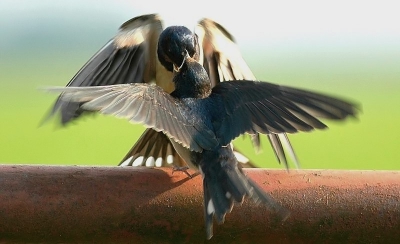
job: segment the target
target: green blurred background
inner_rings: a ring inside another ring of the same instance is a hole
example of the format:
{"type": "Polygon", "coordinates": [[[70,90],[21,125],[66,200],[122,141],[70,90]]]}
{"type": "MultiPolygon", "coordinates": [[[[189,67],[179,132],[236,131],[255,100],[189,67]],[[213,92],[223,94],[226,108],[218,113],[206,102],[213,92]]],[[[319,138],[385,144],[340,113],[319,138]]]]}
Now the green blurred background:
{"type": "MultiPolygon", "coordinates": [[[[130,124],[126,121],[99,115],[86,117],[64,128],[58,126],[56,119],[40,127],[40,123],[57,96],[39,91],[40,86],[64,86],[87,60],[112,37],[123,22],[138,15],[156,12],[161,13],[167,24],[184,24],[191,28],[200,17],[210,17],[223,25],[235,36],[244,57],[258,79],[323,92],[356,101],[363,106],[359,119],[350,119],[342,123],[327,122],[329,130],[289,135],[303,168],[338,169],[400,169],[399,137],[400,131],[400,32],[397,6],[383,0],[369,5],[361,1],[338,1],[327,3],[306,0],[296,4],[291,1],[268,2],[246,1],[245,5],[229,5],[229,10],[224,11],[224,4],[213,1],[202,1],[199,5],[186,4],[182,1],[155,1],[137,4],[132,1],[7,1],[0,2],[0,163],[18,164],[103,165],[116,166],[144,130],[142,126],[130,124]]],[[[268,142],[264,136],[262,152],[256,154],[248,140],[239,137],[234,144],[261,167],[279,168],[268,142]]]]}

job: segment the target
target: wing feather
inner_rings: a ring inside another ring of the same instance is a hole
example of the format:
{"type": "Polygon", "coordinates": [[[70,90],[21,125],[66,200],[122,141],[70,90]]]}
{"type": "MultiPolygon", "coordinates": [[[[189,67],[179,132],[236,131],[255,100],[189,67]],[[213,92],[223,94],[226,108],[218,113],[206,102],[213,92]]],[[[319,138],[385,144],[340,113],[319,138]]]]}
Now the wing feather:
{"type": "Polygon", "coordinates": [[[58,92],[62,92],[62,98],[70,101],[83,103],[82,107],[87,110],[98,111],[104,114],[108,114],[125,118],[134,123],[141,123],[148,127],[164,133],[171,139],[179,143],[184,147],[194,151],[200,152],[204,149],[208,149],[213,148],[218,145],[214,132],[206,128],[202,123],[194,123],[198,119],[193,119],[189,109],[183,103],[169,95],[159,87],[154,85],[140,84],[126,84],[122,85],[117,85],[93,87],[78,87],[50,88],[47,90],[58,92]]]}
{"type": "Polygon", "coordinates": [[[287,162],[284,154],[281,139],[289,151],[292,158],[296,158],[287,137],[284,133],[295,133],[299,131],[309,131],[315,129],[323,129],[327,127],[318,118],[324,118],[336,120],[343,119],[349,116],[356,116],[358,107],[353,103],[322,94],[294,88],[272,84],[267,82],[249,81],[231,81],[221,83],[214,87],[211,95],[208,99],[213,100],[210,103],[220,108],[214,115],[214,128],[221,144],[226,145],[239,135],[245,133],[254,134],[254,131],[265,134],[277,134],[283,136],[269,136],[270,142],[276,154],[279,161],[287,162]]]}
{"type": "Polygon", "coordinates": [[[244,60],[238,47],[232,35],[224,28],[219,24],[209,19],[205,18],[200,20],[195,30],[202,48],[202,56],[200,60],[209,74],[212,84],[215,85],[223,81],[236,80],[255,80],[255,77],[244,60]]]}
{"type": "MultiPolygon", "coordinates": [[[[67,85],[67,87],[94,86],[101,86],[119,84],[151,82],[156,76],[156,67],[158,61],[155,50],[158,38],[163,29],[161,19],[157,14],[151,14],[136,17],[122,24],[114,38],[105,44],[76,74],[67,85]]],[[[84,111],[80,105],[82,104],[63,99],[61,94],[44,121],[45,121],[59,112],[61,115],[61,123],[64,125],[70,121],[80,116],[84,111]]]]}

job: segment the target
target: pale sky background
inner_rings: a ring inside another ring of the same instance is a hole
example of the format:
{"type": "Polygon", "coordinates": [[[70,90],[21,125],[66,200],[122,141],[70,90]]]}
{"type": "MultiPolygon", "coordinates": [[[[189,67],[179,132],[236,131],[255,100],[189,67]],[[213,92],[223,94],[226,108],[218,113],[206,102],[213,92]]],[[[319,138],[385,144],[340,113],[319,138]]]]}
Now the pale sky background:
{"type": "Polygon", "coordinates": [[[323,42],[344,42],[348,44],[363,45],[365,41],[370,42],[382,42],[388,45],[394,45],[400,41],[400,28],[399,5],[394,1],[320,1],[314,0],[292,1],[255,1],[251,0],[241,1],[218,1],[214,0],[190,1],[135,1],[119,0],[115,1],[97,0],[75,0],[65,1],[43,0],[38,1],[22,0],[1,0],[0,5],[0,21],[1,29],[11,30],[11,36],[5,37],[11,41],[14,35],[23,28],[33,26],[35,22],[45,19],[49,19],[49,26],[52,22],[56,25],[61,20],[73,22],[77,20],[95,24],[101,19],[106,25],[115,23],[115,29],[124,21],[139,14],[154,13],[161,13],[167,25],[176,24],[182,24],[192,28],[198,19],[205,17],[209,17],[220,23],[233,33],[239,44],[275,44],[293,42],[300,43],[305,42],[304,45],[312,45],[323,42]]]}

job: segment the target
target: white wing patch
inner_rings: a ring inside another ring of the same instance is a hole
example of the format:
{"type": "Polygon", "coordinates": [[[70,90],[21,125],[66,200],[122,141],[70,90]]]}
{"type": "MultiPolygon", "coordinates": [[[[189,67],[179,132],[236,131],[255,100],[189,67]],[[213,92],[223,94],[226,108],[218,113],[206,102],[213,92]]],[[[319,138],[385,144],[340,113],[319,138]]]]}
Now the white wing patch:
{"type": "Polygon", "coordinates": [[[144,158],[145,157],[141,156],[137,158],[137,160],[136,158],[132,164],[132,166],[139,166],[143,165],[144,161],[143,163],[144,159],[144,158]]]}
{"type": "Polygon", "coordinates": [[[155,165],[155,161],[154,157],[148,157],[145,164],[146,167],[154,167],[155,165]]]}
{"type": "Polygon", "coordinates": [[[120,166],[129,166],[130,160],[134,157],[132,156],[130,157],[120,164],[120,166]]]}
{"type": "Polygon", "coordinates": [[[155,166],[158,167],[162,167],[163,162],[163,158],[162,157],[158,157],[155,162],[155,166]]]}
{"type": "Polygon", "coordinates": [[[174,162],[174,158],[173,155],[168,155],[166,158],[167,165],[168,164],[172,164],[174,162]]]}

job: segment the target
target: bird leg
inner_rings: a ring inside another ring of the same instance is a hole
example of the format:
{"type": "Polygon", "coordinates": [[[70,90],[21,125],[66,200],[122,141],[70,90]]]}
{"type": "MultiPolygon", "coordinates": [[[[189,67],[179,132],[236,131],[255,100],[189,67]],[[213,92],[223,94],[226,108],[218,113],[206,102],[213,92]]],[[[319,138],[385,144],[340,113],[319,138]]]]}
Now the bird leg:
{"type": "Polygon", "coordinates": [[[173,166],[172,173],[172,174],[176,171],[180,171],[186,174],[189,178],[193,178],[193,177],[187,170],[190,168],[187,166],[173,166]]]}

